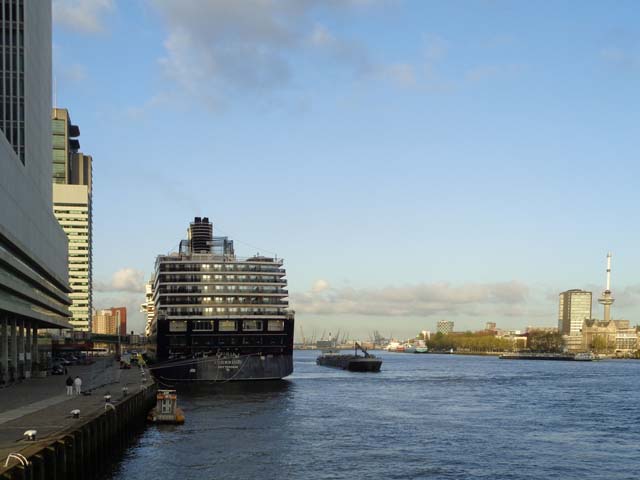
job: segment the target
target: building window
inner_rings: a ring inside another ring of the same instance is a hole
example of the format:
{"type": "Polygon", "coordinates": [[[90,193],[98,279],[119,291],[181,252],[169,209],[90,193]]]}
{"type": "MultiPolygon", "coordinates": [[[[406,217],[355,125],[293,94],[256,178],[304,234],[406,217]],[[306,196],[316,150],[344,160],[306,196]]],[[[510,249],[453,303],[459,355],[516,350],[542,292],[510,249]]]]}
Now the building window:
{"type": "Polygon", "coordinates": [[[170,321],[169,327],[169,331],[172,332],[186,332],[187,330],[187,322],[185,321],[170,321]]]}
{"type": "Polygon", "coordinates": [[[65,120],[59,119],[56,119],[52,120],[52,133],[55,134],[61,135],[65,136],[65,128],[66,124],[65,120]]]}
{"type": "Polygon", "coordinates": [[[261,320],[244,320],[242,326],[243,331],[262,331],[263,326],[261,320]]]}
{"type": "Polygon", "coordinates": [[[284,331],[284,320],[269,320],[268,323],[268,331],[284,331]]]}
{"type": "Polygon", "coordinates": [[[223,332],[228,332],[235,331],[237,330],[236,321],[232,320],[220,320],[218,326],[218,331],[223,332]]]}

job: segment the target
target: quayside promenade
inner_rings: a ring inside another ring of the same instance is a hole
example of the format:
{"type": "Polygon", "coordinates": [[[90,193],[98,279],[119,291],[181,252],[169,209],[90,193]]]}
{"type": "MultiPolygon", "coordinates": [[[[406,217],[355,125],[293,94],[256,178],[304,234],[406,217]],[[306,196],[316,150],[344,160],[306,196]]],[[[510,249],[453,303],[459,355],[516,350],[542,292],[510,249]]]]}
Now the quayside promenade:
{"type": "Polygon", "coordinates": [[[155,384],[148,371],[143,375],[141,369],[136,367],[129,370],[120,370],[112,358],[104,358],[89,366],[68,367],[68,374],[74,377],[78,374],[83,380],[83,391],[91,394],[66,396],[65,385],[66,375],[35,379],[0,390],[0,479],[53,479],[58,480],[92,478],[111,462],[113,456],[123,449],[137,429],[144,424],[147,412],[155,401],[155,384]],[[35,440],[27,440],[23,434],[29,430],[37,431],[35,440]],[[111,395],[111,406],[105,406],[105,395],[111,395]],[[77,419],[72,414],[72,410],[81,410],[77,419]]]}

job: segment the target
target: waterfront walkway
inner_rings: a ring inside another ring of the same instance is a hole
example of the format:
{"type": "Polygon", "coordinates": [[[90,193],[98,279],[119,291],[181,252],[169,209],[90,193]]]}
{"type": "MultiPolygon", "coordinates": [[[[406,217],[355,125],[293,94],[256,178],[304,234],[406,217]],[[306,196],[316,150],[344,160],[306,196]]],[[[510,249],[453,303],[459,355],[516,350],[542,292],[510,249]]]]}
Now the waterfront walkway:
{"type": "MultiPolygon", "coordinates": [[[[74,424],[85,422],[88,417],[97,415],[104,411],[104,395],[111,394],[113,403],[123,399],[122,387],[127,386],[129,396],[138,392],[142,386],[142,378],[139,366],[128,370],[120,370],[112,358],[102,358],[90,366],[68,367],[68,374],[74,378],[77,374],[83,381],[82,390],[92,394],[66,397],[66,375],[54,376],[43,378],[33,378],[16,385],[0,389],[0,461],[3,465],[8,454],[34,445],[34,442],[28,442],[23,439],[23,433],[27,430],[34,429],[38,431],[37,441],[48,441],[72,428],[74,424]],[[81,410],[80,419],[74,419],[70,412],[75,409],[81,410]]],[[[146,378],[146,385],[151,384],[150,375],[147,371],[146,378]]]]}

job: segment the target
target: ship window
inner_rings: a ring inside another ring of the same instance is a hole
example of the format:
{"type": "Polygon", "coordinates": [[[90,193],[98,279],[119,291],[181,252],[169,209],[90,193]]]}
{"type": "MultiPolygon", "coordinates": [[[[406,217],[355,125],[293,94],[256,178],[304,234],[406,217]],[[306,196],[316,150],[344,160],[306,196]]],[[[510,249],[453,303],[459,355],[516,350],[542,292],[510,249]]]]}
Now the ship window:
{"type": "Polygon", "coordinates": [[[220,320],[218,326],[218,330],[222,332],[236,331],[237,327],[236,326],[236,321],[232,320],[220,320]]]}
{"type": "Polygon", "coordinates": [[[169,336],[169,345],[172,346],[185,346],[186,344],[186,337],[182,336],[169,336]]]}
{"type": "Polygon", "coordinates": [[[269,320],[268,323],[268,331],[284,331],[284,320],[269,320]]]}
{"type": "Polygon", "coordinates": [[[243,331],[262,331],[262,321],[260,320],[244,320],[243,323],[242,327],[243,331]]]}
{"type": "Polygon", "coordinates": [[[213,342],[215,337],[208,335],[195,335],[197,336],[192,336],[192,341],[193,345],[198,346],[205,346],[209,345],[213,342]]]}
{"type": "Polygon", "coordinates": [[[195,321],[194,323],[193,330],[196,331],[212,331],[213,329],[213,322],[211,321],[195,321]]]}
{"type": "Polygon", "coordinates": [[[169,326],[169,331],[172,332],[186,332],[187,330],[187,322],[185,321],[170,321],[169,326]]]}

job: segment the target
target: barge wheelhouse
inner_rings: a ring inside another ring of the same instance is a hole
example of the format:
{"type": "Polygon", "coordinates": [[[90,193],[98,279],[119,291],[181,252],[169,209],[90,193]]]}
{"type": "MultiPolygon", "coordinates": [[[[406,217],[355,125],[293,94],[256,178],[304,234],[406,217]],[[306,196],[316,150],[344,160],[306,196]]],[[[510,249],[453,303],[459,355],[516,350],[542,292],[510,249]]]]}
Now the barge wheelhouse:
{"type": "Polygon", "coordinates": [[[242,259],[235,255],[233,242],[226,237],[213,237],[213,225],[205,218],[196,217],[188,231],[188,239],[181,242],[179,252],[157,256],[152,288],[154,316],[150,324],[150,353],[153,375],[166,382],[193,381],[217,382],[241,380],[278,379],[288,376],[293,370],[292,352],[293,348],[294,320],[293,312],[288,309],[288,296],[286,274],[282,259],[258,255],[242,259]]]}

